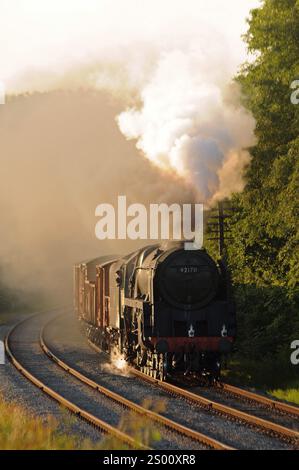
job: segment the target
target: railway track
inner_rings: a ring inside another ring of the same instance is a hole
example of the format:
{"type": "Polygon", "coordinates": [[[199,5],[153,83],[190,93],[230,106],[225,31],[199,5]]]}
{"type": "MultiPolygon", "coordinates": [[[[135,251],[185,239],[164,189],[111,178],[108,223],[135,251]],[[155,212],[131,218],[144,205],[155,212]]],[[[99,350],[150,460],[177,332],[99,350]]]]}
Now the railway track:
{"type": "MultiPolygon", "coordinates": [[[[265,432],[286,440],[292,444],[297,448],[299,447],[299,432],[281,425],[244,412],[240,410],[204,397],[197,393],[194,393],[170,383],[161,381],[151,377],[138,370],[132,369],[132,374],[156,386],[173,395],[179,396],[187,400],[211,411],[225,415],[229,418],[236,419],[255,427],[265,432]]],[[[292,406],[274,401],[260,396],[243,390],[236,387],[227,386],[223,389],[240,396],[242,391],[242,397],[253,400],[261,404],[269,406],[278,410],[280,409],[293,415],[297,415],[298,408],[292,406]]]]}
{"type": "Polygon", "coordinates": [[[231,395],[234,395],[247,401],[253,402],[266,407],[274,411],[277,411],[294,417],[299,418],[299,407],[295,406],[275,400],[269,398],[228,384],[222,382],[221,386],[217,390],[225,392],[231,395]]]}
{"type": "MultiPolygon", "coordinates": [[[[235,421],[244,427],[244,423],[248,429],[253,429],[257,436],[263,432],[264,436],[269,436],[273,440],[284,442],[291,444],[291,448],[298,448],[298,443],[299,433],[293,429],[289,429],[289,425],[280,425],[270,420],[262,419],[247,413],[241,412],[233,407],[224,406],[211,400],[208,400],[186,391],[179,387],[176,387],[175,394],[173,385],[153,379],[137,371],[131,369],[130,371],[131,375],[140,376],[137,378],[142,379],[139,383],[147,381],[154,387],[149,390],[148,393],[154,396],[155,392],[153,394],[154,388],[164,390],[169,396],[174,395],[188,401],[193,405],[199,405],[198,409],[202,408],[208,417],[210,411],[222,418],[221,419],[228,417],[230,421],[235,421]],[[157,384],[161,384],[161,387],[157,387],[157,384]],[[181,395],[186,392],[185,396],[181,395]],[[162,387],[167,387],[167,391],[165,388],[162,387]]],[[[67,361],[72,364],[76,368],[78,367],[84,375],[86,374],[97,382],[100,377],[101,384],[107,382],[109,388],[114,387],[113,381],[101,376],[101,373],[96,373],[89,371],[89,367],[82,368],[82,359],[84,362],[84,356],[82,356],[79,362],[74,361],[72,355],[66,353],[67,361]]],[[[61,348],[60,344],[64,344],[65,340],[61,336],[60,343],[56,340],[57,334],[59,335],[57,328],[62,330],[70,327],[69,321],[74,324],[75,320],[68,319],[70,320],[63,320],[62,323],[56,325],[56,332],[52,331],[53,339],[56,345],[56,351],[59,351],[58,355],[60,355],[61,348]]],[[[188,421],[188,426],[191,421],[191,427],[200,428],[204,432],[211,427],[205,427],[198,425],[203,418],[199,417],[200,421],[196,421],[193,407],[188,409],[192,416],[194,413],[194,420],[182,420],[169,409],[167,413],[173,420],[188,421]]],[[[217,439],[223,442],[230,441],[227,443],[231,446],[239,448],[239,445],[236,446],[232,439],[227,439],[227,435],[221,436],[221,432],[217,437],[217,439]]],[[[127,393],[126,388],[131,386],[133,377],[130,379],[124,379],[124,383],[128,383],[122,390],[122,394],[131,397],[132,393],[127,393]]],[[[89,342],[93,349],[108,358],[109,357],[93,344],[89,342]]],[[[230,434],[232,430],[229,426],[226,431],[230,434]]],[[[80,343],[80,338],[77,336],[76,343],[80,343]]],[[[89,358],[88,347],[84,354],[86,354],[89,358]]],[[[291,428],[294,423],[293,419],[290,424],[291,428]]],[[[242,445],[241,448],[249,448],[242,445]]],[[[138,390],[137,381],[136,383],[136,389],[138,390]]],[[[122,389],[116,388],[117,392],[122,389]]],[[[94,359],[90,358],[93,363],[94,359]]],[[[136,399],[133,394],[134,398],[134,402],[136,399]]],[[[103,360],[100,359],[101,364],[103,360]]],[[[241,433],[245,431],[240,430],[241,433]]]]}
{"type": "MultiPolygon", "coordinates": [[[[40,361],[41,357],[34,365],[28,358],[29,351],[24,355],[24,346],[28,346],[30,343],[28,336],[28,324],[36,319],[36,315],[22,321],[12,328],[6,338],[6,351],[10,359],[16,368],[28,379],[43,392],[52,398],[76,415],[96,427],[102,432],[106,433],[115,437],[120,441],[126,444],[129,448],[148,449],[143,443],[135,440],[127,434],[121,431],[116,427],[104,421],[94,414],[77,404],[64,393],[60,393],[56,388],[48,384],[45,378],[41,379],[40,374],[35,372],[45,367],[45,361],[40,361]],[[23,333],[24,327],[27,327],[27,332],[23,333]],[[25,337],[22,341],[18,339],[25,337]]],[[[109,400],[112,400],[123,407],[148,418],[176,433],[184,436],[203,445],[207,448],[222,450],[233,450],[233,448],[212,438],[173,421],[161,415],[139,405],[121,396],[98,384],[71,367],[54,354],[46,343],[44,337],[45,325],[41,324],[37,331],[35,325],[36,334],[31,339],[32,343],[39,346],[40,352],[47,361],[51,360],[51,364],[61,372],[61,368],[64,374],[83,384],[97,393],[102,395],[109,400]]],[[[57,380],[61,382],[61,375],[57,380]]],[[[64,386],[64,391],[69,387],[64,386]]],[[[57,317],[51,319],[50,323],[57,317]]]]}
{"type": "MultiPolygon", "coordinates": [[[[78,358],[73,362],[73,347],[77,345],[78,337],[67,354],[63,353],[65,345],[62,334],[61,339],[62,343],[56,342],[56,333],[53,337],[54,330],[61,327],[56,312],[55,317],[48,318],[35,327],[35,336],[31,339],[35,344],[44,362],[50,363],[55,370],[74,380],[97,395],[122,408],[126,408],[139,415],[144,416],[158,424],[160,429],[168,429],[172,436],[176,435],[202,445],[202,448],[208,448],[228,450],[239,446],[232,440],[220,435],[211,437],[206,434],[206,427],[198,426],[194,428],[192,420],[187,423],[177,422],[177,412],[169,417],[152,411],[131,400],[123,390],[120,396],[118,388],[114,391],[98,382],[98,374],[91,374],[81,367],[77,367],[78,358]],[[51,340],[48,342],[47,329],[52,323],[54,328],[52,336],[56,345],[52,349],[51,340]],[[57,325],[53,321],[57,319],[57,325]]],[[[98,416],[85,409],[85,401],[81,402],[81,407],[63,393],[60,393],[37,373],[35,368],[31,367],[28,357],[23,360],[24,348],[31,344],[28,336],[29,318],[15,326],[6,339],[6,349],[16,367],[39,388],[71,411],[102,431],[115,436],[129,447],[146,448],[143,444],[134,440],[114,426],[101,419],[104,415],[98,416]],[[24,339],[21,343],[19,338],[24,336],[22,328],[27,325],[27,332],[24,339]]],[[[188,402],[203,409],[204,413],[212,411],[215,415],[229,418],[227,422],[236,420],[236,424],[227,426],[227,433],[231,432],[230,427],[243,423],[255,430],[258,437],[257,430],[276,438],[287,441],[293,448],[298,446],[299,438],[298,432],[270,421],[264,420],[193,393],[180,387],[151,378],[133,369],[132,374],[143,382],[150,382],[153,387],[174,396],[185,399],[180,403],[188,402]]],[[[67,330],[69,320],[64,319],[63,330],[67,330]]],[[[84,347],[88,356],[88,346],[84,347]]],[[[82,354],[78,364],[83,359],[82,354]]],[[[131,377],[131,381],[136,379],[131,377]]]]}
{"type": "MultiPolygon", "coordinates": [[[[170,383],[161,381],[131,367],[130,371],[132,375],[156,386],[172,395],[180,397],[198,405],[210,411],[224,415],[231,419],[237,420],[251,426],[255,427],[261,431],[287,441],[294,446],[295,449],[299,448],[299,432],[271,421],[244,412],[232,407],[225,405],[204,397],[197,393],[193,393],[185,389],[170,383]]],[[[251,392],[246,393],[246,391],[238,388],[227,385],[224,390],[254,401],[277,410],[285,411],[289,414],[297,416],[298,408],[263,397],[259,400],[260,396],[251,392]]],[[[101,350],[90,341],[89,345],[99,352],[101,350]]]]}
{"type": "Polygon", "coordinates": [[[68,364],[54,353],[46,343],[45,338],[45,330],[48,325],[47,325],[41,330],[40,339],[40,344],[42,349],[46,355],[60,367],[67,372],[75,377],[83,383],[109,398],[122,405],[126,408],[142,416],[145,416],[155,422],[196,441],[212,449],[219,450],[234,450],[233,448],[222,443],[206,435],[193,430],[174,421],[160,414],[150,410],[133,402],[90,379],[68,364]]]}
{"type": "Polygon", "coordinates": [[[198,389],[200,395],[200,391],[212,390],[216,394],[220,396],[236,397],[236,398],[245,403],[252,403],[272,412],[277,412],[277,414],[284,415],[294,418],[298,423],[298,429],[299,427],[299,406],[276,400],[260,394],[235,386],[222,382],[213,387],[199,386],[195,380],[191,378],[186,382],[177,381],[177,385],[182,388],[189,388],[198,389]]]}
{"type": "MultiPolygon", "coordinates": [[[[51,386],[47,385],[46,381],[40,379],[31,369],[36,369],[36,367],[28,367],[28,356],[25,360],[21,360],[24,353],[20,347],[20,345],[24,345],[24,341],[19,341],[16,336],[26,324],[36,318],[36,314],[34,316],[24,320],[19,323],[12,328],[6,337],[5,344],[6,352],[13,364],[17,369],[22,374],[44,393],[66,408],[77,416],[83,419],[100,430],[102,432],[113,436],[130,448],[139,449],[148,449],[148,447],[137,441],[127,434],[121,431],[116,427],[104,421],[94,414],[88,411],[82,407],[77,405],[73,400],[66,398],[66,396],[58,392],[51,386]]],[[[40,361],[38,368],[43,365],[40,361]]]]}

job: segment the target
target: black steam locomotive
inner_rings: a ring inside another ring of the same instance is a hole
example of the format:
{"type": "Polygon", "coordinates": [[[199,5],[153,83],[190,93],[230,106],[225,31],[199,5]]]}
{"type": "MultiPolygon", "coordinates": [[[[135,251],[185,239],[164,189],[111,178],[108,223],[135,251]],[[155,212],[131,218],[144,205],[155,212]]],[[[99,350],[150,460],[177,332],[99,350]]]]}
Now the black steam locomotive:
{"type": "Polygon", "coordinates": [[[216,263],[205,250],[185,250],[183,241],[164,245],[150,245],[124,257],[103,257],[75,266],[75,305],[78,316],[85,326],[89,339],[103,350],[110,353],[115,350],[122,354],[128,363],[147,374],[161,380],[180,375],[206,376],[210,382],[219,379],[222,355],[231,351],[236,331],[236,320],[228,273],[224,262],[216,263]]]}

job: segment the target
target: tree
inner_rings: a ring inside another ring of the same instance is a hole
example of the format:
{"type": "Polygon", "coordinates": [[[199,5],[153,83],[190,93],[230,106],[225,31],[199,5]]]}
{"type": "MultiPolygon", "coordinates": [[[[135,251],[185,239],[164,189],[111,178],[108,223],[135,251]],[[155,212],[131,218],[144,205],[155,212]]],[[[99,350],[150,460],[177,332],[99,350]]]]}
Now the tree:
{"type": "MultiPolygon", "coordinates": [[[[249,20],[249,28],[245,38],[253,60],[243,65],[237,79],[241,86],[243,94],[243,104],[253,115],[256,121],[257,144],[250,149],[252,159],[246,174],[246,185],[243,193],[233,196],[233,204],[237,210],[231,222],[232,240],[228,254],[239,301],[239,314],[241,323],[246,326],[248,339],[252,338],[251,347],[255,348],[255,358],[278,354],[279,349],[288,350],[291,339],[299,339],[298,280],[298,227],[299,125],[299,106],[291,103],[291,84],[295,79],[299,79],[299,0],[265,0],[260,8],[252,10],[249,20]],[[263,328],[264,336],[258,335],[259,327],[263,328]]],[[[244,337],[240,342],[240,348],[244,350],[244,337]]]]}

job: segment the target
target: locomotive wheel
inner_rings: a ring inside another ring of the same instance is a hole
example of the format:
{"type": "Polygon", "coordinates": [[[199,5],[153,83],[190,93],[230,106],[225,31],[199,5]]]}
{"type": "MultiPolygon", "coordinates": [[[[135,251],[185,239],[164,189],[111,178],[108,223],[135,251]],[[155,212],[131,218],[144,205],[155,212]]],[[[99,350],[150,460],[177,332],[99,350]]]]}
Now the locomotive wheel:
{"type": "Polygon", "coordinates": [[[149,376],[162,381],[165,381],[167,376],[167,356],[161,353],[160,354],[147,352],[147,355],[145,365],[143,360],[142,360],[140,355],[138,356],[137,361],[137,365],[142,373],[149,376]]]}
{"type": "Polygon", "coordinates": [[[158,356],[158,379],[162,381],[164,381],[166,380],[167,372],[167,356],[161,353],[158,356]]]}

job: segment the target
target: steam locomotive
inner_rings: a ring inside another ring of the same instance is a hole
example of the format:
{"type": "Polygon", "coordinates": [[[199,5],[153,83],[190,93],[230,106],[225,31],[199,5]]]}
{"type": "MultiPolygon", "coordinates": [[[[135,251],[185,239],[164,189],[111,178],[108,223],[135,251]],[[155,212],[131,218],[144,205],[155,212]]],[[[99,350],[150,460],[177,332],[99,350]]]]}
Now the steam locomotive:
{"type": "Polygon", "coordinates": [[[196,250],[184,250],[184,242],[169,242],[164,245],[149,245],[124,257],[112,256],[98,258],[75,266],[74,277],[75,309],[89,339],[103,350],[109,353],[116,351],[132,366],[151,376],[161,380],[179,376],[205,377],[210,383],[219,380],[222,356],[230,352],[235,338],[236,328],[236,318],[228,271],[223,260],[216,263],[204,249],[196,250]]]}

